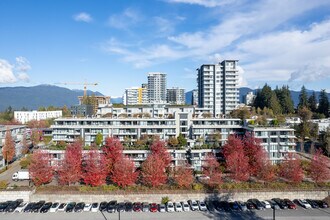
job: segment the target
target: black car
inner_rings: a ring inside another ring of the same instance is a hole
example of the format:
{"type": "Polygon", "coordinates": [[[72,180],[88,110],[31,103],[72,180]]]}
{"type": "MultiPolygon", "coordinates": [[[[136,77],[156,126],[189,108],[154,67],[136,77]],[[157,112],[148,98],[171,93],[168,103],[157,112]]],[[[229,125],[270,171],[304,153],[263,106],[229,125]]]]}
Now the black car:
{"type": "Polygon", "coordinates": [[[256,209],[255,205],[250,201],[247,201],[246,204],[247,209],[251,210],[256,209]]]}
{"type": "Polygon", "coordinates": [[[231,211],[230,205],[229,202],[225,201],[220,201],[221,206],[222,206],[224,211],[228,212],[231,211]]]}
{"type": "Polygon", "coordinates": [[[212,200],[207,200],[205,201],[206,205],[207,206],[209,211],[212,212],[216,209],[215,208],[214,204],[212,200]]]}
{"type": "Polygon", "coordinates": [[[46,203],[41,207],[40,212],[41,213],[47,213],[50,209],[52,205],[52,202],[48,202],[46,203]]]}
{"type": "Polygon", "coordinates": [[[13,202],[11,201],[7,201],[5,202],[1,202],[0,205],[0,212],[5,212],[6,208],[13,202]]]}
{"type": "Polygon", "coordinates": [[[76,205],[76,202],[71,202],[67,204],[65,211],[68,212],[72,212],[74,209],[76,205]]]}
{"type": "Polygon", "coordinates": [[[316,202],[320,208],[328,208],[329,207],[327,203],[325,201],[319,200],[314,200],[314,202],[316,202]]]}
{"type": "Polygon", "coordinates": [[[216,200],[213,200],[212,203],[214,207],[218,212],[223,211],[223,207],[221,206],[220,201],[216,200]]]}
{"type": "Polygon", "coordinates": [[[81,202],[77,203],[74,209],[74,212],[79,212],[83,211],[84,207],[85,207],[85,203],[84,202],[81,202]]]}
{"type": "Polygon", "coordinates": [[[33,207],[35,204],[36,203],[32,202],[30,203],[25,207],[23,211],[26,212],[31,212],[33,207]]]}
{"type": "Polygon", "coordinates": [[[32,208],[31,212],[39,212],[39,211],[41,208],[45,203],[46,202],[42,200],[36,203],[35,204],[32,208]]]}
{"type": "Polygon", "coordinates": [[[284,200],[277,198],[273,198],[272,200],[277,203],[280,208],[283,209],[288,209],[288,206],[284,200]]]}
{"type": "Polygon", "coordinates": [[[117,204],[116,210],[119,212],[124,212],[125,210],[125,203],[123,202],[121,202],[117,204]]]}
{"type": "Polygon", "coordinates": [[[257,199],[249,199],[248,202],[251,202],[254,206],[256,209],[260,210],[264,209],[264,207],[262,203],[257,199]]]}
{"type": "Polygon", "coordinates": [[[14,212],[14,210],[24,201],[20,199],[18,199],[18,200],[10,202],[8,206],[6,207],[5,212],[14,212]]]}
{"type": "Polygon", "coordinates": [[[310,199],[306,199],[306,201],[310,204],[312,208],[319,208],[319,205],[314,201],[310,199]]]}
{"type": "Polygon", "coordinates": [[[107,206],[107,212],[112,213],[116,212],[117,201],[115,200],[111,201],[110,201],[107,206]]]}
{"type": "Polygon", "coordinates": [[[99,208],[100,211],[103,212],[101,211],[106,211],[107,210],[108,202],[104,202],[106,201],[102,202],[101,201],[99,208]]]}
{"type": "Polygon", "coordinates": [[[126,202],[125,205],[125,212],[132,212],[133,210],[133,206],[132,202],[126,202]]]}

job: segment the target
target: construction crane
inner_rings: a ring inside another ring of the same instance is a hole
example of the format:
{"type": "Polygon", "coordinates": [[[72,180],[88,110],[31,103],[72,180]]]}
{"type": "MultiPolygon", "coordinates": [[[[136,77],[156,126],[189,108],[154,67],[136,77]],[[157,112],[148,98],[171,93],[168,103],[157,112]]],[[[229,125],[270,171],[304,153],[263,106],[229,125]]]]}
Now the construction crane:
{"type": "Polygon", "coordinates": [[[84,87],[84,97],[87,97],[87,86],[95,86],[99,84],[97,83],[91,83],[83,82],[85,83],[77,82],[59,82],[61,83],[56,83],[54,84],[69,85],[83,85],[84,87]]]}

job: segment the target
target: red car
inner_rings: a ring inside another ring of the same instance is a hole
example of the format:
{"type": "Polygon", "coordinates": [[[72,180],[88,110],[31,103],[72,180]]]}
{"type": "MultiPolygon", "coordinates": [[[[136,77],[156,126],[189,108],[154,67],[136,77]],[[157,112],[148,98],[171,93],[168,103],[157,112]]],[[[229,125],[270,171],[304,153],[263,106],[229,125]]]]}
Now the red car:
{"type": "Polygon", "coordinates": [[[142,210],[142,204],[139,202],[137,202],[133,204],[133,211],[136,212],[141,212],[142,210]]]}
{"type": "Polygon", "coordinates": [[[158,205],[156,203],[152,203],[151,205],[150,203],[150,212],[157,212],[158,210],[158,205]]]}
{"type": "Polygon", "coordinates": [[[292,200],[287,199],[282,200],[286,203],[289,209],[297,209],[296,205],[291,201],[292,200]]]}

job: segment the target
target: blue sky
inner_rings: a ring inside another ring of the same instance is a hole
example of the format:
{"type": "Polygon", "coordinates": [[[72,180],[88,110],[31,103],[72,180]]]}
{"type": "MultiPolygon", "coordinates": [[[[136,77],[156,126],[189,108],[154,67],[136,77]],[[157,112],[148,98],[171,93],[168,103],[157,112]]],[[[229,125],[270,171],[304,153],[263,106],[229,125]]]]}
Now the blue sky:
{"type": "MultiPolygon", "coordinates": [[[[111,96],[121,96],[125,88],[137,86],[147,81],[147,72],[164,72],[168,74],[168,87],[176,86],[183,87],[188,91],[196,87],[196,70],[202,63],[215,63],[225,59],[239,59],[241,74],[241,85],[255,88],[263,86],[266,82],[272,86],[287,84],[294,90],[299,90],[303,84],[309,89],[326,89],[330,93],[330,0],[178,0],[63,0],[0,0],[0,86],[31,86],[41,84],[54,84],[60,82],[99,82],[98,86],[89,88],[111,96]]],[[[74,89],[83,89],[80,85],[62,85],[74,89]]]]}

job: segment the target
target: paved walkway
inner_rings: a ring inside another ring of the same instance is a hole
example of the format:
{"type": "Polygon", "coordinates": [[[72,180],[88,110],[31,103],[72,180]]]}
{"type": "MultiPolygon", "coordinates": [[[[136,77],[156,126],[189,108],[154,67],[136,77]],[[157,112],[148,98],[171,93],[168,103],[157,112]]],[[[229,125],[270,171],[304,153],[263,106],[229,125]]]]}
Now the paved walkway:
{"type": "Polygon", "coordinates": [[[20,161],[16,161],[12,163],[8,169],[4,172],[0,174],[0,181],[4,180],[8,180],[6,181],[12,182],[12,178],[11,180],[13,173],[14,173],[21,169],[20,165],[19,164],[20,161]]]}

